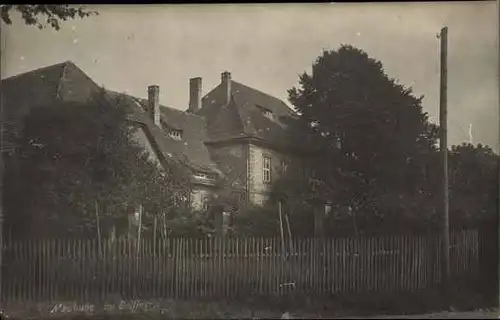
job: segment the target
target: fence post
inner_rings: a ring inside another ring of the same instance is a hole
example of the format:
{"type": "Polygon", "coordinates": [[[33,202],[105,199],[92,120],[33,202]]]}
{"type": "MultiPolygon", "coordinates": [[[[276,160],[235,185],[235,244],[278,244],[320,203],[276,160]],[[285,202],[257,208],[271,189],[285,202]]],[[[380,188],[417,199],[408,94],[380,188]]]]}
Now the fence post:
{"type": "Polygon", "coordinates": [[[314,207],[313,212],[314,210],[314,237],[316,238],[320,238],[324,236],[324,227],[325,211],[325,207],[324,203],[318,200],[317,200],[313,202],[314,207]]]}
{"type": "Polygon", "coordinates": [[[217,206],[213,209],[214,211],[214,219],[215,229],[217,237],[223,237],[224,233],[223,220],[223,209],[221,206],[217,206]]]}
{"type": "MultiPolygon", "coordinates": [[[[236,238],[196,241],[180,238],[172,239],[172,253],[163,251],[166,244],[161,242],[155,256],[152,242],[147,239],[142,239],[138,268],[136,262],[135,241],[122,239],[113,247],[101,242],[102,248],[96,247],[96,239],[72,239],[67,243],[61,240],[15,241],[6,253],[9,263],[31,262],[27,266],[30,272],[7,269],[1,302],[4,304],[15,298],[49,299],[68,294],[79,300],[94,298],[97,293],[104,301],[112,289],[124,294],[153,296],[165,294],[165,282],[171,282],[168,293],[180,298],[191,297],[200,293],[199,272],[204,289],[203,294],[215,297],[237,295],[236,284],[252,285],[260,294],[276,293],[279,285],[293,281],[299,290],[313,290],[317,293],[351,291],[383,291],[416,290],[439,281],[439,239],[434,236],[422,237],[392,236],[385,239],[352,238],[335,240],[320,238],[297,239],[297,256],[285,262],[279,256],[279,238],[268,239],[260,238],[243,239],[243,244],[236,238]],[[70,274],[57,274],[57,268],[64,267],[70,257],[76,260],[76,269],[70,274]],[[240,269],[234,270],[241,260],[246,261],[240,269]],[[117,261],[112,260],[113,253],[117,254],[117,261]],[[101,277],[99,282],[94,280],[94,276],[101,277]],[[172,271],[165,274],[165,267],[172,271]],[[211,243],[209,252],[207,243],[211,243]],[[426,264],[422,269],[420,263],[426,264]]],[[[454,251],[454,258],[463,270],[474,268],[474,261],[461,261],[467,259],[482,259],[483,273],[488,272],[490,282],[483,285],[484,289],[495,290],[491,283],[493,254],[496,247],[492,242],[493,233],[479,235],[475,231],[466,234],[466,241],[456,243],[460,248],[454,251]],[[477,246],[483,246],[483,252],[477,252],[477,246]]],[[[288,292],[279,290],[279,296],[288,292]]]]}

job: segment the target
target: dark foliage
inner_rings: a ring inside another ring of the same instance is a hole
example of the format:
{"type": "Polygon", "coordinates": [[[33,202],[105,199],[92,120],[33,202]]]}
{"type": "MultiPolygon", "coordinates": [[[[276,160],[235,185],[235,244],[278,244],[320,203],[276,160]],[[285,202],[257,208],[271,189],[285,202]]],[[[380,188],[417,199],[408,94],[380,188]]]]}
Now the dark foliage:
{"type": "Polygon", "coordinates": [[[161,209],[168,209],[178,205],[179,198],[187,198],[189,191],[187,180],[181,167],[172,162],[167,170],[162,170],[132,138],[138,128],[127,120],[127,110],[120,100],[109,101],[100,93],[86,104],[63,103],[34,109],[25,120],[24,127],[16,142],[16,153],[6,161],[6,173],[4,177],[6,224],[12,235],[55,235],[96,234],[97,219],[102,230],[108,230],[113,225],[127,228],[129,215],[140,205],[144,206],[145,218],[162,214],[161,209]]]}
{"type": "MultiPolygon", "coordinates": [[[[440,182],[441,176],[440,156],[437,149],[438,127],[430,122],[421,105],[423,97],[414,97],[412,89],[402,85],[385,73],[381,62],[369,57],[364,51],[348,45],[343,45],[337,50],[324,52],[314,63],[311,74],[303,73],[299,79],[299,86],[289,90],[289,98],[299,115],[298,120],[291,126],[292,130],[310,133],[299,135],[305,139],[296,143],[313,145],[320,151],[306,159],[306,170],[291,169],[274,184],[274,198],[271,205],[272,210],[276,211],[276,200],[280,199],[294,224],[295,234],[310,233],[311,228],[307,222],[312,220],[312,211],[327,202],[331,203],[331,211],[324,223],[328,235],[353,235],[393,233],[415,233],[436,232],[440,228],[441,196],[440,182]]],[[[489,148],[482,146],[463,145],[452,147],[449,156],[450,184],[450,224],[456,228],[472,227],[496,214],[498,179],[498,156],[489,148]]]]}
{"type": "Polygon", "coordinates": [[[85,18],[98,13],[94,11],[88,11],[82,6],[78,7],[69,5],[0,5],[0,13],[2,21],[7,25],[11,25],[12,21],[11,17],[12,11],[17,11],[26,25],[39,27],[39,29],[43,29],[48,25],[54,29],[59,30],[61,21],[67,21],[68,19],[85,18]]]}

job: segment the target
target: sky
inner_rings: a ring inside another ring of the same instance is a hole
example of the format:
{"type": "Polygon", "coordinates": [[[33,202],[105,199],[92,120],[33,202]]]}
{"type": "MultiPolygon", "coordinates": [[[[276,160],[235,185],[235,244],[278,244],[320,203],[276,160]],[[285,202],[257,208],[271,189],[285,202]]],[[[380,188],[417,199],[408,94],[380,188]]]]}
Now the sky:
{"type": "Polygon", "coordinates": [[[4,78],[49,65],[71,60],[97,83],[110,89],[146,98],[148,85],[159,84],[161,103],[182,110],[187,109],[189,97],[189,78],[202,77],[204,94],[219,84],[221,71],[230,71],[233,79],[287,101],[287,90],[297,85],[299,73],[309,72],[316,58],[324,50],[335,50],[342,44],[350,44],[367,52],[371,57],[381,61],[388,75],[398,79],[401,84],[413,87],[416,96],[424,95],[423,106],[433,122],[438,122],[439,94],[439,41],[436,36],[444,25],[448,27],[448,123],[450,145],[470,141],[470,131],[473,144],[481,143],[489,145],[498,151],[499,102],[498,9],[495,1],[469,2],[293,4],[169,5],[104,5],[88,7],[99,12],[98,16],[64,22],[60,31],[47,28],[42,30],[24,25],[15,12],[11,26],[2,25],[1,44],[1,77],[4,78]]]}

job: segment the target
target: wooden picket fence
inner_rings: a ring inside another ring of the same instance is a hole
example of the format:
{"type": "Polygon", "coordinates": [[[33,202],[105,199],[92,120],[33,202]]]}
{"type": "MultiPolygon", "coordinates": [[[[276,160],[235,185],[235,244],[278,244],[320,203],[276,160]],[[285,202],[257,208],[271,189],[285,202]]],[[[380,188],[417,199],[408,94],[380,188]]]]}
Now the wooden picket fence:
{"type": "MultiPolygon", "coordinates": [[[[148,239],[142,240],[139,246],[136,241],[121,239],[99,245],[96,239],[82,240],[21,240],[7,242],[4,247],[2,301],[38,301],[106,299],[118,295],[124,298],[180,298],[203,297],[212,298],[281,295],[297,292],[321,294],[357,292],[396,292],[422,290],[439,282],[440,238],[435,236],[411,236],[407,235],[372,238],[317,239],[295,239],[291,244],[287,242],[285,254],[280,239],[248,238],[187,239],[171,239],[167,241],[148,239]]],[[[450,241],[452,273],[456,277],[466,277],[477,272],[478,250],[478,232],[474,229],[453,234],[450,241]]]]}

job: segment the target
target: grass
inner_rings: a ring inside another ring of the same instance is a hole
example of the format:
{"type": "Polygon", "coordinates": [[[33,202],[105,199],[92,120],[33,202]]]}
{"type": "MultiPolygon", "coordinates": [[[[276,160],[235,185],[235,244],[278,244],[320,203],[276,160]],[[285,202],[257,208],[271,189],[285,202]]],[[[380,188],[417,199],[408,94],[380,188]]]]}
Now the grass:
{"type": "MultiPolygon", "coordinates": [[[[444,311],[464,312],[498,306],[498,298],[494,286],[490,286],[490,294],[485,295],[484,283],[476,281],[465,283],[457,284],[452,287],[448,294],[444,294],[439,288],[432,288],[421,292],[390,294],[373,293],[359,294],[347,294],[324,296],[316,296],[309,294],[296,294],[285,297],[255,297],[247,299],[229,301],[213,300],[162,300],[157,303],[158,307],[151,312],[135,313],[125,312],[87,316],[79,314],[53,316],[46,319],[60,319],[83,320],[87,319],[98,320],[130,319],[131,320],[158,319],[201,318],[236,319],[249,319],[253,316],[261,318],[280,318],[281,314],[287,311],[299,318],[366,317],[377,315],[410,315],[434,313],[444,311]]],[[[31,319],[44,319],[40,313],[31,319]]],[[[17,319],[13,317],[9,319],[17,319]]]]}

